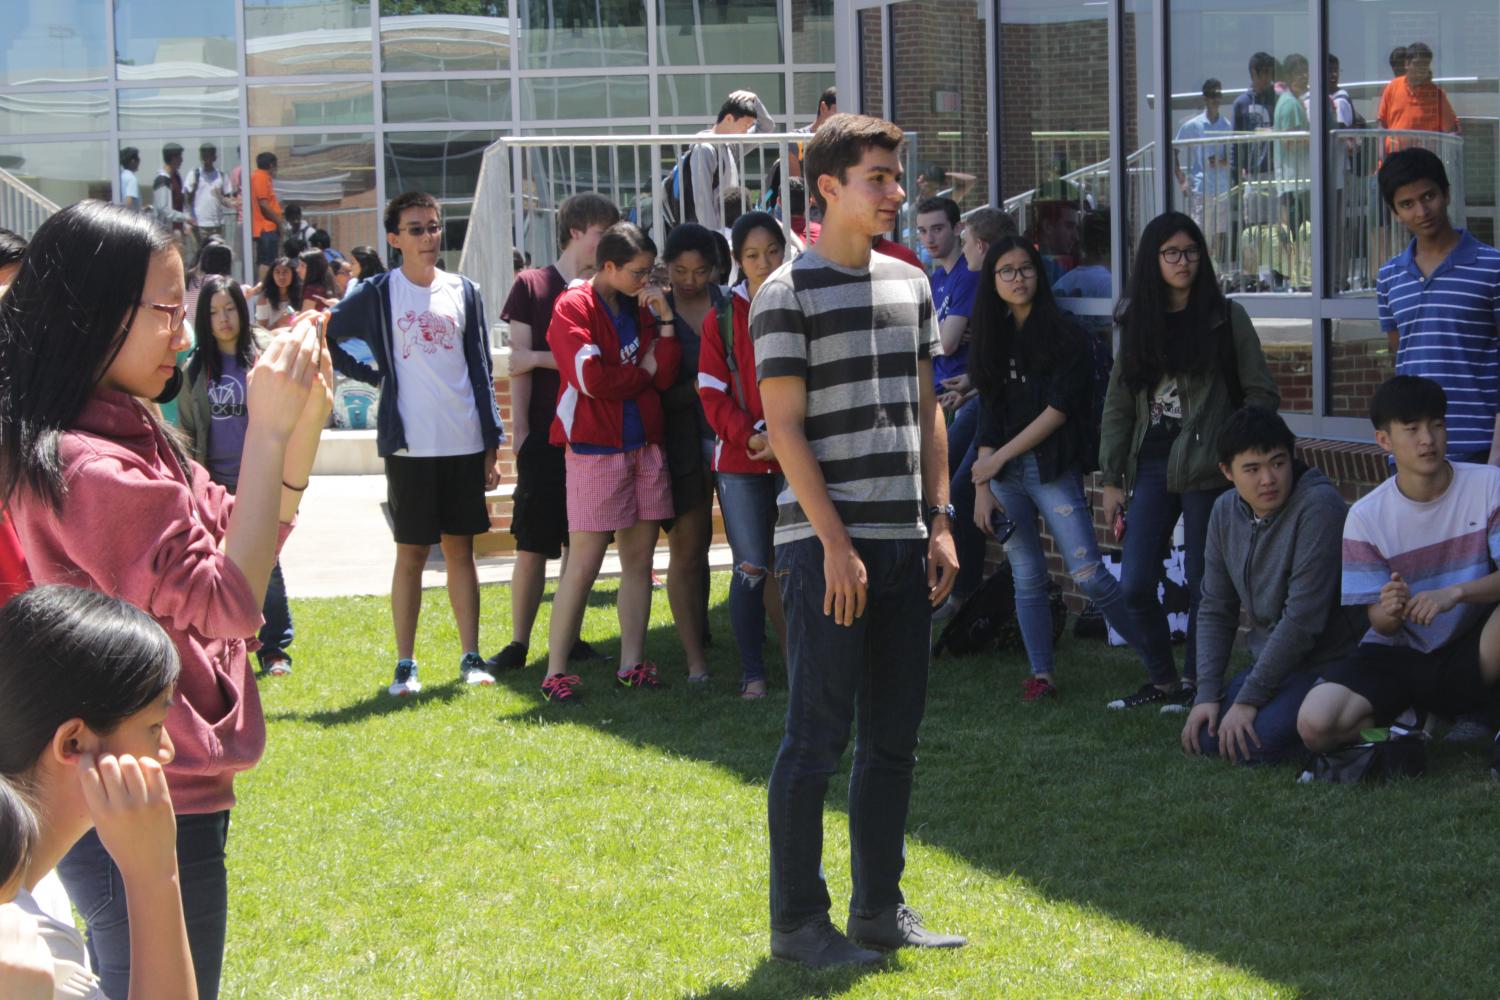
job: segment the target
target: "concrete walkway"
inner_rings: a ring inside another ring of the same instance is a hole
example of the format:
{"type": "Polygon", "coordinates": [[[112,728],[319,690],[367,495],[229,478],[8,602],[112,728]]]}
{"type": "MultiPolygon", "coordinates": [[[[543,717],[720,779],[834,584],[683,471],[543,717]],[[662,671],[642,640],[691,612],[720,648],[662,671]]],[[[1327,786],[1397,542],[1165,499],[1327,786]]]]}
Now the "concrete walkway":
{"type": "MultiPolygon", "coordinates": [[[[301,505],[297,529],[290,535],[280,560],[290,596],[294,598],[389,594],[396,549],[382,505],[386,495],[384,475],[313,476],[301,505]]],[[[480,583],[509,583],[514,560],[510,555],[478,559],[480,583]]],[[[439,547],[434,545],[422,586],[435,589],[446,585],[446,575],[439,547]]],[[[727,570],[732,564],[727,545],[716,545],[709,550],[712,570],[727,570]]],[[[613,547],[607,554],[600,575],[617,576],[621,570],[613,547]]],[[[662,573],[668,565],[664,536],[655,556],[655,568],[662,573]]],[[[548,577],[556,579],[562,565],[556,560],[548,564],[548,577]]]]}

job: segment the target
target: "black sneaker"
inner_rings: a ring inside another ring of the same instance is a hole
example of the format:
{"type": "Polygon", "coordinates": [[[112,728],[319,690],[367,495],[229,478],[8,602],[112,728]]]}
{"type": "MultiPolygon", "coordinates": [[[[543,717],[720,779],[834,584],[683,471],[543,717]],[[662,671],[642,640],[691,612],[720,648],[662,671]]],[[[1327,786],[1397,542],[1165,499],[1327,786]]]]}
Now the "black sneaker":
{"type": "Polygon", "coordinates": [[[1160,714],[1174,714],[1187,712],[1194,702],[1196,695],[1196,685],[1184,681],[1175,690],[1167,692],[1160,709],[1160,714]]]}
{"type": "Polygon", "coordinates": [[[524,668],[527,664],[528,646],[518,641],[513,641],[500,651],[484,661],[487,668],[492,672],[517,670],[524,668]]]}
{"type": "Polygon", "coordinates": [[[586,641],[579,639],[574,645],[568,655],[568,662],[572,663],[596,661],[603,662],[610,658],[599,652],[586,641]]]}
{"type": "Polygon", "coordinates": [[[839,966],[877,966],[885,960],[880,952],[858,947],[832,925],[827,916],[815,919],[793,931],[783,932],[772,930],[770,948],[773,959],[800,964],[813,969],[821,969],[839,966]]]}
{"type": "Polygon", "coordinates": [[[1106,707],[1113,710],[1130,709],[1152,704],[1162,704],[1181,696],[1181,686],[1165,691],[1148,682],[1132,693],[1110,701],[1106,707]]]}
{"type": "Polygon", "coordinates": [[[967,945],[967,938],[960,935],[942,935],[927,930],[919,913],[905,904],[899,904],[871,916],[850,915],[847,926],[849,940],[860,947],[883,951],[889,951],[904,947],[931,948],[958,948],[967,945]]]}

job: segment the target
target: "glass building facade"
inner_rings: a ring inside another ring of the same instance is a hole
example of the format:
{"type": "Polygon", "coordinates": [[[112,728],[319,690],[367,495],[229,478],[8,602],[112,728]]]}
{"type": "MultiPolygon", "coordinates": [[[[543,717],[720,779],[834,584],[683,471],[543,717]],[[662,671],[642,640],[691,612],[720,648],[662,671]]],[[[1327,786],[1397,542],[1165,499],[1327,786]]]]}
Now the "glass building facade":
{"type": "MultiPolygon", "coordinates": [[[[690,132],[706,127],[731,89],[756,89],[780,126],[805,124],[814,116],[819,92],[834,82],[833,0],[458,0],[8,0],[0,62],[0,194],[29,191],[37,204],[65,205],[86,197],[117,198],[121,183],[120,150],[133,146],[141,156],[136,178],[147,200],[167,143],[183,146],[185,176],[198,162],[202,146],[213,145],[219,169],[245,183],[260,151],[276,153],[278,200],[302,204],[307,221],[330,232],[336,247],[383,243],[378,208],[389,196],[414,187],[436,194],[444,204],[452,257],[463,244],[483,149],[500,135],[627,131],[690,132]]],[[[242,256],[249,253],[241,219],[225,228],[242,256]]]]}
{"type": "Polygon", "coordinates": [[[1100,0],[984,0],[961,6],[938,0],[853,0],[836,11],[836,30],[858,40],[837,58],[843,109],[885,114],[912,133],[964,211],[990,202],[1004,207],[1062,269],[1093,267],[1072,308],[1102,320],[1122,292],[1142,225],[1167,207],[1187,212],[1200,222],[1221,284],[1252,314],[1281,391],[1283,412],[1299,435],[1368,440],[1367,404],[1372,387],[1392,372],[1393,358],[1377,323],[1374,280],[1381,263],[1405,248],[1409,238],[1381,202],[1374,176],[1385,153],[1411,144],[1433,149],[1446,163],[1453,189],[1452,217],[1484,241],[1495,243],[1500,124],[1500,2],[1491,0],[1100,0]],[[1437,103],[1434,85],[1452,111],[1412,116],[1411,105],[1437,103]],[[1399,48],[1419,55],[1392,68],[1399,48]],[[1252,79],[1251,62],[1271,67],[1252,79]]]}

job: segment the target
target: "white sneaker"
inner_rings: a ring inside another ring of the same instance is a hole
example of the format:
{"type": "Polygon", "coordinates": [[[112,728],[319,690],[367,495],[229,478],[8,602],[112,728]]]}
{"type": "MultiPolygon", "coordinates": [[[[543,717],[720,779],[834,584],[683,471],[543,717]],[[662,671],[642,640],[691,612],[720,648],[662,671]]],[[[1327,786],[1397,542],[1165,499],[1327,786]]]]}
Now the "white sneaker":
{"type": "Polygon", "coordinates": [[[464,654],[460,664],[460,676],[464,683],[471,686],[489,686],[495,684],[495,678],[487,669],[483,659],[477,652],[469,652],[464,654]]]}
{"type": "Polygon", "coordinates": [[[404,659],[398,661],[395,670],[394,680],[387,690],[390,695],[399,697],[416,694],[422,690],[422,686],[418,678],[418,667],[414,660],[404,659]]]}

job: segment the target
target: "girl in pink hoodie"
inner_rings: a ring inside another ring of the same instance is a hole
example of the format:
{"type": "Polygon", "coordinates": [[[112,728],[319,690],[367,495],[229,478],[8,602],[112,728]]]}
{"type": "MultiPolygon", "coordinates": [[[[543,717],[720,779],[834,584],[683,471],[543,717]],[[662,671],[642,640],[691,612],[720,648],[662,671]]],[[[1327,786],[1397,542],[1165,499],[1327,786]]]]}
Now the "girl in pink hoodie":
{"type": "MultiPolygon", "coordinates": [[[[39,228],[0,310],[0,486],[35,581],[92,588],[137,605],[158,621],[178,649],[182,674],[165,724],[177,754],[165,770],[175,806],[183,904],[200,998],[216,998],[227,914],[224,849],[235,774],[256,764],[265,744],[264,720],[248,658],[271,570],[294,517],[331,404],[332,373],[318,318],[310,314],[277,336],[255,365],[248,390],[249,420],[238,496],[231,496],[191,460],[142,399],[160,398],[180,383],[174,356],[186,347],[184,275],[169,234],[146,216],[95,200],[62,209],[39,228]]],[[[130,975],[129,922],[118,871],[95,835],[89,834],[59,863],[59,874],[89,927],[90,948],[107,996],[125,996],[130,975]]]]}

